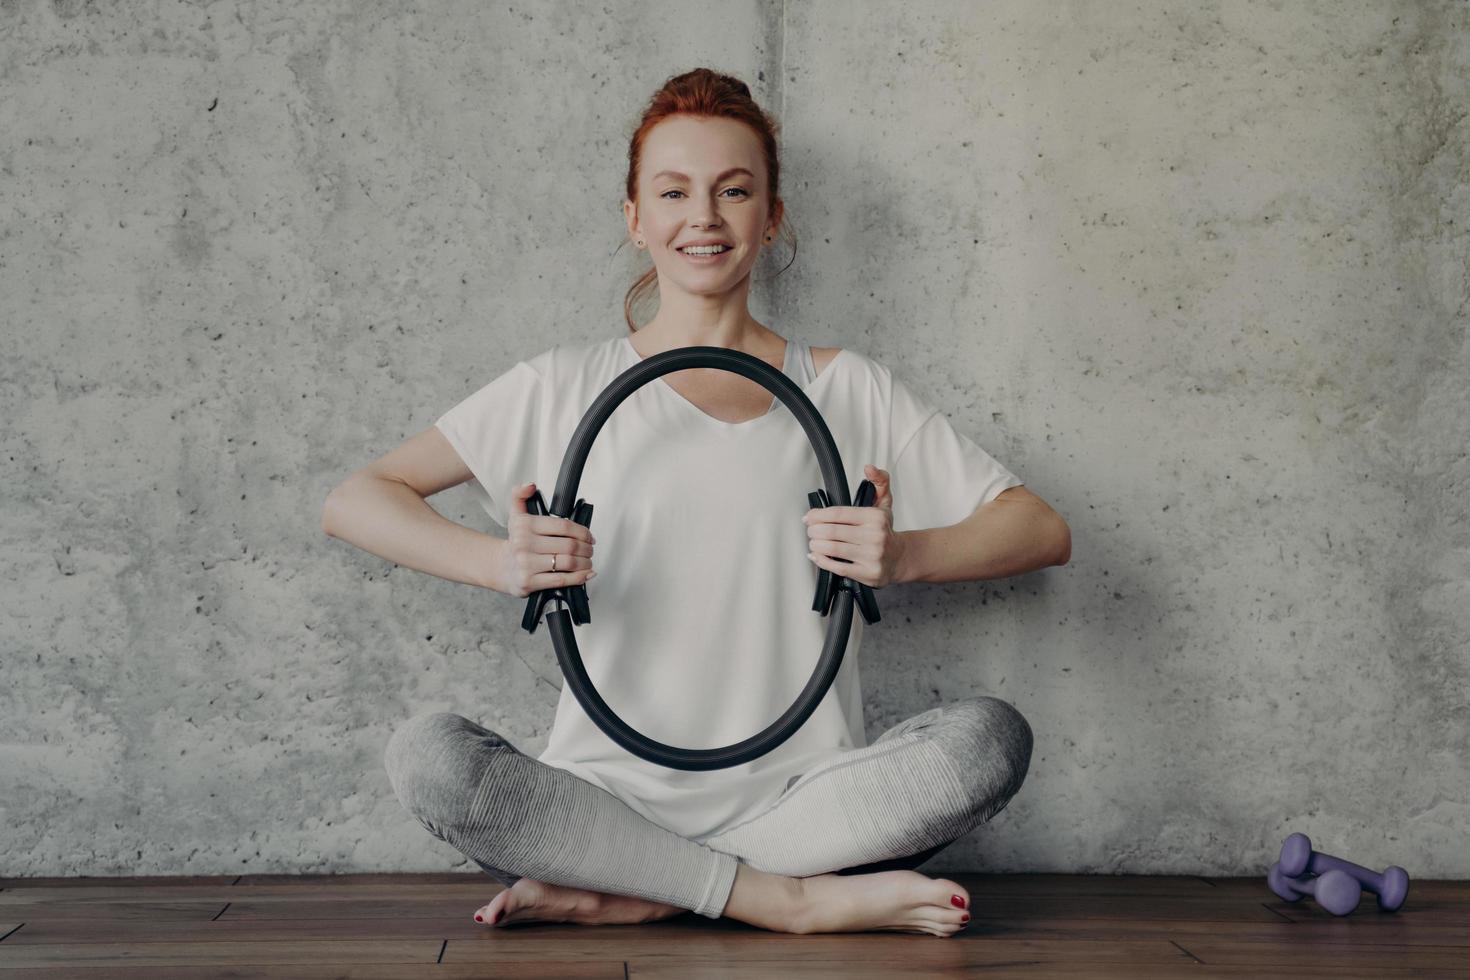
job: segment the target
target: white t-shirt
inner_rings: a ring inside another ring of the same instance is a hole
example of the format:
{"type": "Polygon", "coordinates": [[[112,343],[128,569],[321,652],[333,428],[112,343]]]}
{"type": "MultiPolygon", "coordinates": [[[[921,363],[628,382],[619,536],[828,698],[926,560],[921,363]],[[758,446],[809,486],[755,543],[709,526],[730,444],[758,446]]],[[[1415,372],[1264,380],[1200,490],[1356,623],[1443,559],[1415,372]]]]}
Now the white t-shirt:
{"type": "MultiPolygon", "coordinates": [[[[795,416],[775,397],[767,414],[735,425],[712,418],[667,384],[667,374],[644,385],[622,402],[602,427],[587,457],[577,495],[592,503],[596,578],[586,584],[592,622],[575,627],[578,649],[592,683],[618,716],[650,739],[695,750],[725,746],[761,732],[789,708],[814,672],[829,622],[811,608],[819,569],[807,557],[807,492],[824,486],[814,450],[795,416]]],[[[1021,480],[948,422],[883,366],[846,347],[814,378],[809,346],[790,337],[784,370],[819,410],[838,448],[852,496],[863,479],[865,462],[890,471],[895,531],[953,525],[1021,480]]],[[[865,624],[855,605],[849,644],[833,686],[803,726],[772,752],[742,765],[709,771],[684,771],[650,763],[620,748],[593,723],[565,683],[542,763],[567,770],[611,793],[653,822],[700,843],[775,801],[793,778],[832,755],[867,745],[857,659],[865,624]]],[[[487,514],[504,529],[514,486],[534,482],[549,507],[570,437],[595,398],[641,358],[627,334],[585,346],[558,346],[516,365],[454,406],[435,422],[472,472],[487,514]]],[[[506,612],[505,628],[520,628],[523,600],[506,612]]],[[[876,627],[902,629],[885,616],[876,627]]],[[[544,618],[537,633],[551,645],[544,618]]],[[[883,589],[874,594],[883,613],[883,589]]]]}

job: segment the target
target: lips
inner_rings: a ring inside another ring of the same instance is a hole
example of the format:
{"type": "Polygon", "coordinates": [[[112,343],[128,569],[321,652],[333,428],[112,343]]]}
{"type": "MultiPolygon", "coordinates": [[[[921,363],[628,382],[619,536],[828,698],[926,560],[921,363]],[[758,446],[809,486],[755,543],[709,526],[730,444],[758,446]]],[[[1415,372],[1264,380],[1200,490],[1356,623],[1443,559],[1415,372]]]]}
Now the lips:
{"type": "Polygon", "coordinates": [[[693,253],[677,250],[681,256],[696,264],[717,264],[733,253],[733,249],[727,248],[723,251],[711,253],[693,253]]]}

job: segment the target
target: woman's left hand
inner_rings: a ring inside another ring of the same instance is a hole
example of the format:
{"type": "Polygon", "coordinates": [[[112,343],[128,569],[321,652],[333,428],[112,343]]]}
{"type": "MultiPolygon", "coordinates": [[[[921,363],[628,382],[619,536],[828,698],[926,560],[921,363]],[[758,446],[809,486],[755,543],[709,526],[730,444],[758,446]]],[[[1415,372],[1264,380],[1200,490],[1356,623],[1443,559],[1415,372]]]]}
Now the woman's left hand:
{"type": "Polygon", "coordinates": [[[872,506],[838,506],[810,509],[804,518],[808,528],[810,558],[821,568],[876,589],[884,587],[892,581],[903,554],[904,542],[892,528],[892,498],[889,473],[868,463],[865,467],[865,477],[875,484],[876,496],[872,506]],[[846,559],[851,565],[835,559],[846,559]]]}

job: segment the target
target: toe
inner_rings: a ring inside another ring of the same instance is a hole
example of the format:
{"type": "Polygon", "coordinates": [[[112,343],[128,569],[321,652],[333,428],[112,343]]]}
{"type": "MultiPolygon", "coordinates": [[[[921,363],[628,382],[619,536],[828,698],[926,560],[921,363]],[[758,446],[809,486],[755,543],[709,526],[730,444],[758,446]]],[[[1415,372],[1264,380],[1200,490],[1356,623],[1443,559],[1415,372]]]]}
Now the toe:
{"type": "Polygon", "coordinates": [[[953,935],[961,930],[962,925],[958,920],[943,913],[933,916],[924,916],[921,921],[924,927],[937,936],[948,937],[953,935]]]}
{"type": "Polygon", "coordinates": [[[947,909],[953,909],[959,911],[969,911],[970,903],[970,894],[964,887],[955,882],[942,879],[936,882],[936,894],[938,898],[937,904],[947,909]]]}
{"type": "Polygon", "coordinates": [[[482,919],[484,924],[493,925],[505,918],[506,909],[509,903],[508,897],[509,889],[500,893],[476,913],[482,919]]]}

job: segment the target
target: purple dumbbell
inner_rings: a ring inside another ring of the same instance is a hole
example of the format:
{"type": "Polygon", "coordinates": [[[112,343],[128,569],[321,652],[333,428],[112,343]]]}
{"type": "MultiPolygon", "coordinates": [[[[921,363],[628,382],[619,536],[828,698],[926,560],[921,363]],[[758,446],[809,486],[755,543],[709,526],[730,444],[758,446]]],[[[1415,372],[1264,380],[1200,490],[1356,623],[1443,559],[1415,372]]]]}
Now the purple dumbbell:
{"type": "Polygon", "coordinates": [[[1381,874],[1339,858],[1312,850],[1310,839],[1302,833],[1293,833],[1286,838],[1281,849],[1279,862],[1283,875],[1295,878],[1305,873],[1320,874],[1328,870],[1339,870],[1351,875],[1364,889],[1376,894],[1378,906],[1382,911],[1392,912],[1401,907],[1406,898],[1409,885],[1409,877],[1405,869],[1391,865],[1381,874]]]}
{"type": "Polygon", "coordinates": [[[1355,909],[1361,898],[1362,888],[1353,877],[1340,870],[1329,870],[1318,877],[1307,876],[1298,878],[1288,876],[1284,873],[1280,862],[1275,862],[1268,871],[1268,887],[1285,901],[1294,902],[1307,895],[1312,895],[1320,906],[1336,916],[1347,915],[1355,909]]]}

